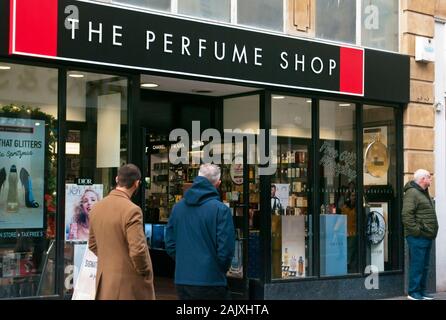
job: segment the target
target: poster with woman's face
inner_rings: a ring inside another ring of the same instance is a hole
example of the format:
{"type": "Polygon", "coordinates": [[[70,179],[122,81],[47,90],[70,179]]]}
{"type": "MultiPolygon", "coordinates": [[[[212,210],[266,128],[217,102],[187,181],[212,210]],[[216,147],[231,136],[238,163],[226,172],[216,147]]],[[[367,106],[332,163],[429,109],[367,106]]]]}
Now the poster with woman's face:
{"type": "Polygon", "coordinates": [[[65,224],[65,237],[66,241],[87,241],[89,233],[89,214],[92,208],[103,196],[103,185],[101,184],[88,185],[66,184],[65,224]]]}

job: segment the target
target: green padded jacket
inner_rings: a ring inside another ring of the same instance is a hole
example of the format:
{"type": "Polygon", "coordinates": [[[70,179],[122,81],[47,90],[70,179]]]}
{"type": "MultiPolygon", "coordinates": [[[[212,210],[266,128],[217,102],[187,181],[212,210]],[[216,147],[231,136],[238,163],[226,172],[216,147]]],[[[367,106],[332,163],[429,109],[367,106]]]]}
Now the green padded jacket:
{"type": "Polygon", "coordinates": [[[423,190],[418,184],[413,181],[406,183],[404,189],[404,193],[402,213],[402,224],[403,222],[405,236],[424,237],[432,239],[436,238],[439,228],[434,205],[432,200],[429,195],[428,190],[423,190]]]}

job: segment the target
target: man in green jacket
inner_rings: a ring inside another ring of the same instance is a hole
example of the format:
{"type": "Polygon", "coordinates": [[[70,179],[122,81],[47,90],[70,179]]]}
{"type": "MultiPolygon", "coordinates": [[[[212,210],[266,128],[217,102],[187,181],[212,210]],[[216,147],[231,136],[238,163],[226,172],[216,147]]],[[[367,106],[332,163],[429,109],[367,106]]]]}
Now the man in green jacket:
{"type": "Polygon", "coordinates": [[[438,230],[438,222],[433,202],[429,195],[428,188],[431,183],[431,176],[429,172],[423,169],[418,169],[414,175],[414,180],[407,183],[404,188],[404,193],[402,215],[402,220],[405,234],[409,250],[409,279],[408,298],[412,300],[431,300],[434,298],[426,292],[427,276],[429,268],[430,253],[433,241],[436,238],[438,230]]]}

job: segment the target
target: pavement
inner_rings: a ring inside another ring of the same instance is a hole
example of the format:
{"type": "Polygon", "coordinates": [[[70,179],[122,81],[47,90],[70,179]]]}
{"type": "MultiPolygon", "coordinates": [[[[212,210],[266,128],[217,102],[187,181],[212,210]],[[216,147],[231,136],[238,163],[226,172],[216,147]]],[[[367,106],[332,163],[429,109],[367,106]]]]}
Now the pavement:
{"type": "MultiPolygon", "coordinates": [[[[434,293],[430,293],[435,297],[435,300],[446,300],[446,292],[438,292],[434,293]]],[[[408,296],[401,296],[399,297],[395,297],[384,299],[385,300],[410,300],[406,297],[408,296]]]]}

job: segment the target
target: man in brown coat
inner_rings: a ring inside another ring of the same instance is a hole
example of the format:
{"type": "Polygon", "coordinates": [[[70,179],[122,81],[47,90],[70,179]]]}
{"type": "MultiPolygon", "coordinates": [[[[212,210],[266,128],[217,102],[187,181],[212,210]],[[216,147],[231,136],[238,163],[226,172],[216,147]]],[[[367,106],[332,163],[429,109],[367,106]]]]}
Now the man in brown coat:
{"type": "Polygon", "coordinates": [[[96,300],[154,300],[153,269],[143,228],[142,210],[131,201],[131,197],[139,187],[141,176],[140,170],[134,164],[127,164],[120,168],[116,179],[117,185],[116,189],[111,191],[109,195],[94,205],[90,213],[89,249],[98,256],[98,262],[96,280],[96,300]]]}

